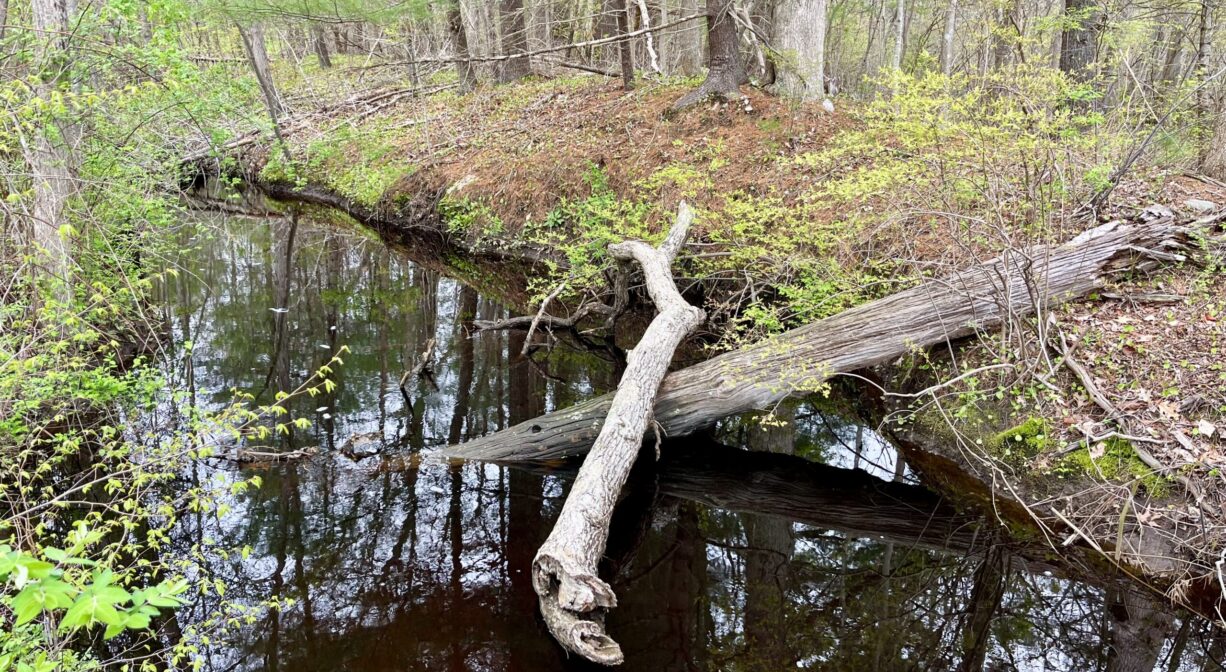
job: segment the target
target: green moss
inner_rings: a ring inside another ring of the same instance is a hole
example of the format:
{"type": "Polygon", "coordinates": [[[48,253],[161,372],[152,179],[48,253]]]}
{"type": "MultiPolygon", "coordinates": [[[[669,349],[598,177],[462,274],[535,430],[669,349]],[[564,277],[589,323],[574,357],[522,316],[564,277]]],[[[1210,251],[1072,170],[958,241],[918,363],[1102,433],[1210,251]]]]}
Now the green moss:
{"type": "Polygon", "coordinates": [[[1022,463],[1042,453],[1050,446],[1051,438],[1050,429],[1046,421],[1040,418],[1030,417],[1020,424],[994,435],[985,445],[991,453],[1004,461],[1017,464],[1022,463]]]}
{"type": "Polygon", "coordinates": [[[1081,448],[1066,456],[1056,468],[1056,472],[1062,475],[1085,475],[1110,481],[1125,482],[1138,481],[1151,496],[1161,498],[1169,494],[1171,481],[1157,473],[1140,460],[1130,443],[1117,437],[1112,437],[1102,442],[1103,454],[1096,458],[1092,456],[1088,447],[1081,448]]]}

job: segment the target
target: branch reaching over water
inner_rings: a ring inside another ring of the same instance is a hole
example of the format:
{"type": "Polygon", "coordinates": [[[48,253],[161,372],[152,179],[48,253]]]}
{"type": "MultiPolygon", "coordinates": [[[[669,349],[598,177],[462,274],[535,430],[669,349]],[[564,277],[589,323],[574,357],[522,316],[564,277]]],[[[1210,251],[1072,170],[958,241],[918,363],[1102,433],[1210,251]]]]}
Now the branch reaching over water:
{"type": "Polygon", "coordinates": [[[565,503],[553,530],[534,558],[532,579],[547,626],[563,647],[599,664],[616,665],[624,660],[620,647],[604,632],[603,613],[618,602],[610,586],[599,578],[597,567],[606,545],[614,506],[633,465],[652,416],[655,397],[678,345],[705,320],[705,312],[685,302],[676,287],[669,267],[688,234],[694,213],[682,202],[676,222],[658,250],[638,240],[611,245],[610,253],[622,263],[637,262],[643,271],[648,291],[659,312],[628,359],[627,369],[612,400],[607,417],[565,503]]]}

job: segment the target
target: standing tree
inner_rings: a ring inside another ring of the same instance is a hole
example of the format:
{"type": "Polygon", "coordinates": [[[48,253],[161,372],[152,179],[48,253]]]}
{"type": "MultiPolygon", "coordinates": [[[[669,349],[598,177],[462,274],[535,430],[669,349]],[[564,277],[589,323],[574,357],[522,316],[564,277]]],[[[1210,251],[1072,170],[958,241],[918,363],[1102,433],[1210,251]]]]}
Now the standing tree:
{"type": "Polygon", "coordinates": [[[827,0],[780,0],[775,8],[774,37],[775,48],[783,57],[784,64],[778,70],[776,80],[779,92],[783,95],[806,101],[823,98],[825,94],[825,59],[827,24],[827,0]]]}
{"type": "MultiPolygon", "coordinates": [[[[523,0],[499,0],[498,6],[502,53],[511,55],[527,53],[527,31],[523,0]]],[[[531,74],[531,67],[529,57],[525,55],[511,58],[503,62],[499,72],[499,82],[506,83],[521,79],[531,74]]]]}
{"type": "Polygon", "coordinates": [[[273,81],[262,25],[257,22],[245,27],[239,25],[238,29],[240,34],[249,63],[256,77],[262,93],[268,113],[274,127],[280,136],[280,119],[284,112],[282,101],[273,81]]]}
{"type": "Polygon", "coordinates": [[[1094,4],[1094,0],[1065,0],[1065,24],[1062,36],[1059,69],[1079,81],[1086,81],[1093,78],[1097,52],[1098,39],[1102,28],[1103,18],[1098,7],[1094,4]]]}
{"type": "MultiPolygon", "coordinates": [[[[62,122],[48,112],[48,119],[31,143],[23,143],[25,158],[30,171],[33,188],[32,206],[26,232],[29,242],[45,251],[47,256],[46,274],[64,280],[68,279],[70,255],[69,244],[62,232],[67,223],[65,211],[76,182],[76,165],[70,142],[75,133],[68,122],[62,122]]],[[[71,62],[69,47],[71,28],[70,4],[61,0],[34,0],[30,3],[36,42],[34,63],[36,75],[34,94],[38,99],[49,100],[66,79],[71,62]]]]}
{"type": "Polygon", "coordinates": [[[473,90],[477,83],[476,74],[470,59],[468,42],[460,0],[447,0],[445,21],[454,54],[456,68],[461,92],[467,92],[473,90]]]}
{"type": "Polygon", "coordinates": [[[685,95],[674,104],[672,110],[676,111],[701,102],[712,97],[725,101],[741,96],[740,85],[748,83],[748,77],[738,51],[739,37],[733,14],[733,0],[706,0],[706,14],[709,48],[707,77],[697,89],[685,95]]]}
{"type": "MultiPolygon", "coordinates": [[[[619,42],[620,65],[623,82],[623,88],[628,91],[634,87],[634,69],[633,42],[627,37],[619,42]]],[[[617,28],[620,34],[624,35],[630,32],[630,16],[631,8],[628,0],[619,0],[620,7],[616,8],[617,28]]]]}
{"type": "Polygon", "coordinates": [[[891,66],[894,70],[901,70],[903,58],[905,52],[907,16],[906,11],[906,0],[897,0],[895,16],[896,28],[894,50],[892,55],[891,66]]]}
{"type": "Polygon", "coordinates": [[[955,55],[954,44],[956,33],[958,14],[958,0],[949,0],[949,4],[947,9],[942,44],[940,63],[942,73],[947,76],[952,74],[955,55]]]}
{"type": "Polygon", "coordinates": [[[328,69],[332,67],[332,63],[327,42],[326,33],[321,25],[317,23],[312,23],[310,27],[313,48],[318,60],[319,65],[321,69],[328,69]]]}
{"type": "Polygon", "coordinates": [[[1226,111],[1219,110],[1216,125],[1202,162],[1202,169],[1204,173],[1220,180],[1226,180],[1226,111]]]}

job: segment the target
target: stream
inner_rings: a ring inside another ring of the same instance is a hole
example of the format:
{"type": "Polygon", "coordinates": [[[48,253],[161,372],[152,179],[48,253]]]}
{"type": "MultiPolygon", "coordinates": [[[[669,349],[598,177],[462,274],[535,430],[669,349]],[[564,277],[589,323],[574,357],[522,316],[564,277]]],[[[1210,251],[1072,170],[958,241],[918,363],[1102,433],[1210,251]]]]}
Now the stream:
{"type": "MultiPolygon", "coordinates": [[[[476,463],[450,464],[429,456],[436,448],[485,434],[613,389],[618,370],[607,353],[559,341],[538,366],[520,357],[523,333],[470,333],[469,322],[515,314],[496,296],[483,294],[353,225],[296,216],[249,217],[196,212],[185,225],[180,272],[160,297],[166,327],[176,347],[166,373],[203,408],[222,408],[238,389],[268,404],[277,390],[294,389],[345,346],[333,391],[292,400],[290,410],[313,424],[263,441],[260,451],[318,449],[317,456],[292,463],[239,465],[223,458],[199,461],[188,479],[232,483],[258,473],[263,486],[230,496],[217,511],[184,515],[174,543],[183,549],[210,541],[247,551],[204,560],[227,585],[224,595],[203,595],[177,613],[178,628],[199,627],[219,600],[255,607],[271,599],[282,604],[213,634],[200,653],[205,671],[574,670],[594,667],[561,651],[539,618],[528,569],[567,493],[576,464],[523,469],[476,463]],[[400,381],[433,338],[432,380],[400,381]]],[[[1141,589],[1068,569],[1056,559],[1018,553],[993,527],[926,490],[885,439],[834,400],[812,399],[779,409],[767,423],[731,418],[712,436],[666,443],[659,463],[642,458],[617,513],[602,574],[618,593],[619,605],[608,617],[608,630],[626,652],[625,670],[1219,670],[1226,643],[1205,621],[1166,612],[1141,589]]]]}

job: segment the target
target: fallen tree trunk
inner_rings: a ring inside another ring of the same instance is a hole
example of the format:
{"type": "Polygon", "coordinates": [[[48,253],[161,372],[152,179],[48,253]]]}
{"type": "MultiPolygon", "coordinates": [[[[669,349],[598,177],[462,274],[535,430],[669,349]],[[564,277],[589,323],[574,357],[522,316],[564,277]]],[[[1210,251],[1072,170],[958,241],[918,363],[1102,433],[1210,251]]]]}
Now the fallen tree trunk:
{"type": "Polygon", "coordinates": [[[675,286],[669,266],[684,243],[694,213],[682,202],[675,224],[658,250],[642,242],[630,241],[610,246],[610,253],[623,264],[636,260],[642,268],[649,294],[659,311],[635,349],[628,355],[626,371],[609,405],[606,419],[581,469],[553,529],[533,560],[532,578],[546,624],[563,647],[595,662],[613,666],[624,660],[620,647],[604,632],[603,612],[616,606],[616,597],[609,585],[598,577],[597,564],[604,553],[614,507],[633,465],[650,421],[657,391],[679,343],[705,320],[705,312],[686,303],[675,286]]]}
{"type": "MultiPolygon", "coordinates": [[[[1089,230],[1068,243],[1009,252],[992,261],[858,307],[674,373],[662,382],[655,404],[655,419],[667,436],[680,436],[704,429],[723,418],[771,406],[788,397],[818,391],[829,377],[886,362],[909,352],[1001,325],[1005,320],[1084,295],[1097,288],[1113,273],[1154,266],[1173,249],[1185,248],[1193,230],[1204,229],[1226,217],[1223,212],[1181,225],[1171,215],[1136,221],[1115,221],[1089,230]]],[[[446,450],[449,457],[495,461],[547,460],[580,455],[589,449],[613,399],[606,395],[446,450]]]]}

